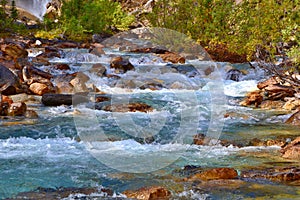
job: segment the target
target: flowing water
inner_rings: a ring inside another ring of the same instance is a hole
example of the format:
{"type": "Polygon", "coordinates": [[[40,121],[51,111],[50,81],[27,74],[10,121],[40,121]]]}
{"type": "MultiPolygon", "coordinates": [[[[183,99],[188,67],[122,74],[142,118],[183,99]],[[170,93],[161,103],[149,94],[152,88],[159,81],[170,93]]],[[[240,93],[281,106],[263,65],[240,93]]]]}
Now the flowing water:
{"type": "MultiPolygon", "coordinates": [[[[249,72],[238,82],[225,80],[227,63],[216,63],[221,78],[218,83],[225,89],[220,104],[216,103],[218,97],[214,92],[216,88],[213,73],[207,76],[193,75],[193,70],[186,73],[179,73],[173,69],[192,65],[208,66],[211,62],[190,60],[186,64],[176,66],[145,54],[120,52],[113,49],[106,49],[107,56],[96,56],[77,49],[66,51],[63,58],[54,58],[51,63],[69,63],[72,69],[68,72],[82,71],[91,77],[88,83],[92,83],[102,91],[113,95],[113,100],[139,101],[149,104],[154,108],[154,112],[144,113],[140,112],[112,113],[94,109],[94,104],[83,104],[76,106],[45,107],[33,104],[29,106],[39,111],[40,118],[34,124],[9,126],[2,125],[0,129],[0,198],[14,197],[21,192],[35,191],[39,188],[79,188],[102,187],[111,188],[119,197],[124,190],[134,189],[154,185],[161,185],[171,190],[175,199],[252,199],[261,197],[263,199],[296,199],[300,193],[300,187],[259,180],[250,180],[237,189],[227,188],[202,188],[191,184],[177,181],[184,178],[182,170],[186,165],[205,167],[233,167],[239,171],[254,166],[272,167],[277,161],[281,161],[277,146],[265,147],[244,147],[240,148],[232,146],[224,147],[220,145],[204,146],[192,145],[193,137],[196,133],[204,133],[234,142],[245,144],[254,138],[268,139],[283,135],[289,137],[299,134],[298,128],[282,124],[290,115],[284,112],[263,110],[241,107],[236,103],[248,91],[255,90],[257,81],[263,77],[264,71],[252,69],[246,65],[236,65],[235,68],[245,69],[249,72]],[[89,71],[94,63],[101,63],[105,65],[109,73],[114,71],[108,68],[109,54],[119,54],[129,56],[136,69],[120,75],[121,79],[117,80],[97,76],[89,71]],[[151,81],[162,83],[165,89],[158,90],[140,89],[141,85],[151,81]],[[224,112],[233,113],[231,117],[223,119],[224,112]],[[151,142],[147,142],[147,138],[151,138],[151,142]],[[221,106],[217,110],[214,106],[221,106]]],[[[45,65],[41,69],[48,70],[45,65]]],[[[54,70],[53,73],[62,73],[54,70]]]]}
{"type": "MultiPolygon", "coordinates": [[[[32,14],[40,19],[43,19],[43,17],[46,12],[46,5],[52,0],[15,0],[16,6],[25,10],[32,14]]],[[[8,2],[10,2],[9,0],[8,2]]]]}

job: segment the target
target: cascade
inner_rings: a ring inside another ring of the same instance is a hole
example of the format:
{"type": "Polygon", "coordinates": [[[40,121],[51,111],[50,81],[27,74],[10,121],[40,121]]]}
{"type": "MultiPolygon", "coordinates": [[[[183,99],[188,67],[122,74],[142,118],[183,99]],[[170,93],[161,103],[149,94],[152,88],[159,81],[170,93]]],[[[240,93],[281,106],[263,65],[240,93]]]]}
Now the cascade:
{"type": "MultiPolygon", "coordinates": [[[[52,0],[15,0],[16,6],[25,10],[32,14],[40,19],[42,19],[44,14],[46,13],[46,5],[52,0]]],[[[11,1],[11,0],[9,2],[10,5],[11,1]]]]}

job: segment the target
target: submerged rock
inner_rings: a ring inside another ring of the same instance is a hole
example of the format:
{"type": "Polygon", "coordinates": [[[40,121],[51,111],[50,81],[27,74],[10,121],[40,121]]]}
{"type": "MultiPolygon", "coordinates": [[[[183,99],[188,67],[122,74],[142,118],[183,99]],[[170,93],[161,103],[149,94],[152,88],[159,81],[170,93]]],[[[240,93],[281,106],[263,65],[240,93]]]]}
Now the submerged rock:
{"type": "Polygon", "coordinates": [[[150,106],[144,103],[141,103],[137,102],[135,103],[124,104],[108,105],[103,107],[102,110],[108,111],[111,112],[137,112],[137,111],[141,112],[145,112],[145,113],[153,111],[153,108],[150,106]]]}
{"type": "Polygon", "coordinates": [[[236,170],[232,168],[213,168],[193,175],[185,180],[190,181],[199,181],[197,180],[204,181],[214,180],[223,179],[234,179],[238,177],[238,174],[236,170]]]}
{"type": "Polygon", "coordinates": [[[238,81],[236,82],[240,81],[241,77],[242,79],[243,74],[240,70],[236,69],[230,69],[226,74],[226,80],[229,80],[238,81]]]}
{"type": "Polygon", "coordinates": [[[164,187],[156,186],[152,186],[147,188],[142,188],[135,191],[125,191],[122,193],[128,197],[126,198],[130,198],[142,200],[165,200],[170,199],[171,195],[171,192],[165,188],[164,187]]]}
{"type": "Polygon", "coordinates": [[[245,178],[258,179],[265,179],[278,182],[290,182],[300,180],[300,168],[298,167],[274,167],[274,168],[254,169],[246,171],[241,172],[241,177],[245,178]]]}
{"type": "MultiPolygon", "coordinates": [[[[283,158],[294,159],[299,160],[300,158],[300,137],[298,137],[289,144],[286,146],[281,150],[282,156],[283,158]]],[[[300,171],[300,169],[298,170],[300,171]]],[[[300,172],[298,173],[300,174],[300,172]]]]}

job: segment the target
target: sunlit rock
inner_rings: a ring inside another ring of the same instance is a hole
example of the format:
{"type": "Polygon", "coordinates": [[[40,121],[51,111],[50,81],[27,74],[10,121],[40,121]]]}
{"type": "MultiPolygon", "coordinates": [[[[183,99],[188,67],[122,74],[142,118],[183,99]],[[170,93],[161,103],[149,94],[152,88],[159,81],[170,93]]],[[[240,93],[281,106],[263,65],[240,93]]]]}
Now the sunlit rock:
{"type": "MultiPolygon", "coordinates": [[[[289,144],[286,146],[281,150],[282,156],[283,158],[294,159],[299,160],[300,158],[300,137],[298,137],[289,144]]],[[[299,178],[300,176],[300,168],[299,170],[299,178]]]]}
{"type": "Polygon", "coordinates": [[[158,200],[158,199],[162,200],[166,200],[170,198],[171,196],[171,192],[165,188],[164,187],[156,186],[152,186],[147,188],[142,188],[138,190],[134,191],[124,191],[123,194],[124,194],[128,197],[126,198],[132,198],[142,200],[158,200]]]}

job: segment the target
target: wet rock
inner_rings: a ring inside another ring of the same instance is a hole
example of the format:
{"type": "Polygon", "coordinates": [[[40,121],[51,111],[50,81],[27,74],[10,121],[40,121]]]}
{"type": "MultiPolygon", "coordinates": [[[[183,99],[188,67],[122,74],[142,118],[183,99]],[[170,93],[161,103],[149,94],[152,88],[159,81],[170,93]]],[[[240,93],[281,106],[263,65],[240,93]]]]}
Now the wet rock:
{"type": "Polygon", "coordinates": [[[286,97],[293,97],[295,92],[293,88],[289,86],[277,85],[269,85],[263,89],[269,94],[267,95],[268,99],[273,100],[277,100],[284,99],[286,97]]]}
{"type": "Polygon", "coordinates": [[[276,145],[282,147],[286,145],[286,139],[283,138],[279,139],[271,140],[273,139],[266,140],[262,140],[257,138],[253,138],[249,143],[248,146],[271,146],[276,145]]]}
{"type": "Polygon", "coordinates": [[[242,79],[243,74],[240,70],[236,69],[230,69],[226,74],[226,80],[229,80],[238,81],[236,82],[240,81],[241,77],[242,79]]]}
{"type": "Polygon", "coordinates": [[[238,177],[238,174],[236,170],[232,168],[213,168],[200,173],[198,173],[186,179],[188,181],[205,181],[223,179],[234,179],[238,177]]]}
{"type": "Polygon", "coordinates": [[[77,48],[80,46],[76,43],[74,42],[62,41],[64,42],[60,42],[55,45],[55,47],[59,49],[62,48],[77,48]]]}
{"type": "Polygon", "coordinates": [[[267,101],[263,101],[260,106],[262,109],[282,109],[282,108],[284,104],[284,102],[283,101],[279,101],[265,100],[267,101]]]}
{"type": "Polygon", "coordinates": [[[0,102],[0,116],[7,116],[8,114],[8,110],[10,106],[8,102],[0,102]]]}
{"type": "Polygon", "coordinates": [[[149,83],[145,83],[139,87],[139,88],[143,90],[147,89],[154,90],[160,90],[164,88],[163,84],[158,82],[147,82],[149,83]]]}
{"type": "Polygon", "coordinates": [[[2,96],[2,100],[0,102],[5,102],[9,104],[9,105],[13,103],[13,100],[9,97],[4,95],[0,95],[2,96]]]}
{"type": "Polygon", "coordinates": [[[96,103],[107,101],[110,101],[112,99],[107,95],[96,95],[95,100],[96,103]]]}
{"type": "MultiPolygon", "coordinates": [[[[299,160],[300,158],[300,137],[297,137],[296,139],[291,142],[291,143],[286,146],[281,150],[282,156],[284,158],[292,159],[296,159],[299,160]]],[[[299,170],[300,172],[300,169],[299,170]]]]}
{"type": "Polygon", "coordinates": [[[26,49],[26,45],[24,43],[18,42],[14,42],[12,43],[1,45],[1,51],[3,52],[4,56],[7,56],[13,59],[22,58],[26,58],[28,57],[28,53],[26,49]]]}
{"type": "Polygon", "coordinates": [[[27,107],[25,103],[23,102],[15,102],[17,103],[12,103],[9,108],[8,111],[8,116],[21,116],[25,115],[25,113],[27,109],[27,107]]]}
{"type": "Polygon", "coordinates": [[[236,146],[240,147],[241,145],[234,142],[229,141],[225,140],[221,140],[215,139],[208,137],[207,138],[204,134],[200,133],[196,135],[193,138],[193,144],[198,145],[213,145],[220,144],[220,145],[228,147],[228,146],[233,145],[231,146],[236,146]]]}
{"type": "Polygon", "coordinates": [[[288,118],[286,122],[284,123],[289,124],[290,124],[299,126],[300,124],[300,110],[298,109],[294,114],[289,117],[289,120],[288,118]]]}
{"type": "Polygon", "coordinates": [[[37,95],[44,95],[42,94],[53,92],[53,88],[52,87],[47,85],[43,83],[42,83],[34,82],[36,83],[32,83],[29,87],[29,90],[33,93],[37,95]]]}
{"type": "Polygon", "coordinates": [[[108,196],[112,196],[108,194],[113,193],[108,189],[87,188],[59,188],[55,189],[49,188],[42,188],[40,187],[36,189],[36,190],[28,192],[24,192],[20,193],[14,198],[12,199],[27,199],[42,200],[49,199],[49,200],[69,198],[72,194],[72,199],[90,199],[88,195],[95,194],[94,198],[97,198],[97,193],[101,193],[105,192],[108,196]]]}
{"type": "Polygon", "coordinates": [[[241,177],[245,178],[258,179],[265,179],[278,182],[288,182],[295,181],[300,179],[300,168],[298,167],[273,167],[275,168],[256,169],[254,169],[246,171],[242,171],[241,173],[241,177]]]}
{"type": "Polygon", "coordinates": [[[25,114],[24,115],[26,118],[31,119],[37,119],[38,117],[38,115],[36,111],[32,110],[26,110],[25,114]]]}
{"type": "Polygon", "coordinates": [[[104,66],[101,64],[94,64],[90,70],[89,71],[89,72],[94,73],[100,77],[101,77],[105,76],[107,71],[105,66],[104,66]]]}
{"type": "Polygon", "coordinates": [[[242,106],[256,105],[254,106],[257,107],[262,103],[263,99],[263,97],[260,91],[253,91],[255,92],[251,92],[247,94],[245,99],[239,104],[242,106]]]}
{"type": "Polygon", "coordinates": [[[274,85],[279,83],[279,81],[277,77],[274,76],[264,81],[258,83],[257,86],[258,89],[263,89],[270,85],[274,85]]]}
{"type": "Polygon", "coordinates": [[[46,46],[48,47],[45,47],[45,51],[41,54],[38,55],[37,58],[43,58],[48,60],[50,58],[56,57],[60,58],[61,56],[61,52],[58,48],[50,46],[46,46]]]}
{"type": "Polygon", "coordinates": [[[2,65],[0,65],[0,92],[5,95],[9,95],[16,94],[18,91],[20,87],[20,85],[18,77],[11,71],[7,68],[2,65]]]}
{"type": "Polygon", "coordinates": [[[97,56],[101,56],[106,53],[105,52],[104,49],[103,51],[104,46],[100,44],[94,44],[95,47],[89,52],[92,54],[93,54],[97,56]]]}
{"type": "Polygon", "coordinates": [[[293,110],[300,106],[300,99],[292,98],[291,99],[287,99],[289,100],[284,104],[282,108],[286,110],[293,110]]]}
{"type": "Polygon", "coordinates": [[[38,83],[51,84],[51,82],[50,80],[53,76],[51,74],[37,68],[32,66],[25,66],[22,71],[23,75],[24,82],[25,82],[29,85],[36,82],[38,83]]]}
{"type": "Polygon", "coordinates": [[[152,53],[159,54],[163,54],[169,51],[165,50],[167,49],[160,48],[151,47],[147,48],[138,48],[130,50],[131,52],[142,53],[152,53]]]}
{"type": "Polygon", "coordinates": [[[69,105],[74,105],[82,103],[89,102],[89,100],[87,96],[83,94],[77,94],[73,95],[69,94],[51,94],[47,93],[42,96],[42,103],[46,106],[52,106],[69,105]]]}
{"type": "Polygon", "coordinates": [[[170,199],[171,195],[171,192],[165,188],[164,187],[156,186],[152,186],[147,188],[142,188],[138,190],[134,191],[125,191],[122,193],[128,197],[126,198],[132,198],[142,200],[165,200],[170,199]]]}
{"type": "Polygon", "coordinates": [[[101,33],[103,34],[93,34],[92,37],[92,42],[95,43],[101,43],[108,38],[112,36],[111,34],[101,33]]]}
{"type": "Polygon", "coordinates": [[[70,83],[73,87],[74,88],[74,92],[87,92],[89,91],[86,85],[86,81],[84,79],[80,79],[82,78],[76,76],[75,78],[70,81],[70,83]]]}
{"type": "Polygon", "coordinates": [[[71,70],[70,66],[67,64],[57,64],[52,67],[57,70],[63,70],[61,71],[67,70],[71,70]]]}
{"type": "Polygon", "coordinates": [[[117,57],[112,58],[111,62],[110,63],[110,67],[116,69],[117,71],[117,72],[121,73],[125,73],[129,70],[134,70],[134,66],[131,64],[127,58],[124,58],[119,56],[117,57]]]}
{"type": "Polygon", "coordinates": [[[150,106],[144,103],[140,103],[136,102],[136,103],[123,104],[109,105],[103,107],[102,110],[108,111],[111,112],[138,112],[136,111],[143,112],[149,112],[153,111],[153,108],[150,106]]]}
{"type": "Polygon", "coordinates": [[[185,58],[176,53],[170,52],[166,52],[163,54],[158,54],[160,58],[161,57],[165,62],[178,63],[185,63],[185,58]]]}
{"type": "Polygon", "coordinates": [[[203,181],[198,184],[197,184],[196,188],[198,189],[202,188],[201,189],[209,190],[207,191],[214,190],[214,191],[217,189],[228,189],[232,190],[237,189],[243,187],[246,183],[247,182],[237,179],[218,179],[220,180],[215,180],[203,181]]]}

